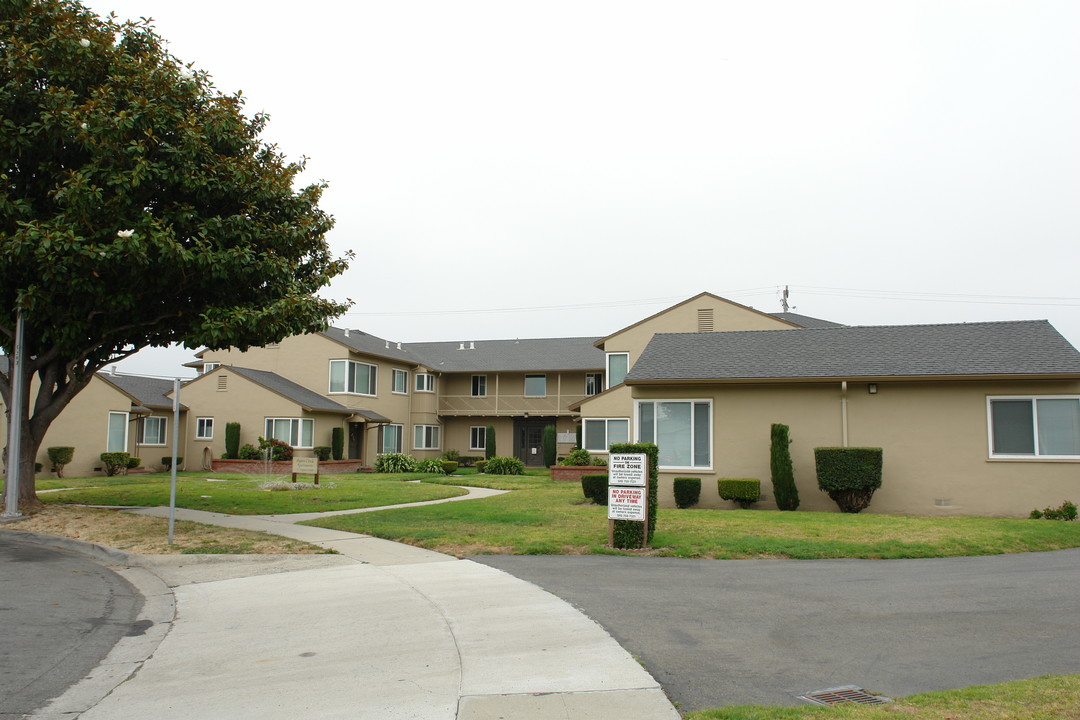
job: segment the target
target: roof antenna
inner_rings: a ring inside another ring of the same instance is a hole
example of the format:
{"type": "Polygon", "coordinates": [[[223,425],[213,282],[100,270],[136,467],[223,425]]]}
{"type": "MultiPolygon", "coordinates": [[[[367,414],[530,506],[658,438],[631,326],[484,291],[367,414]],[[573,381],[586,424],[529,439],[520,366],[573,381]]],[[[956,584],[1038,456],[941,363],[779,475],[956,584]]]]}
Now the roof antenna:
{"type": "Polygon", "coordinates": [[[789,288],[785,284],[782,294],[781,299],[782,309],[786,314],[789,310],[789,305],[788,301],[789,295],[789,288]]]}

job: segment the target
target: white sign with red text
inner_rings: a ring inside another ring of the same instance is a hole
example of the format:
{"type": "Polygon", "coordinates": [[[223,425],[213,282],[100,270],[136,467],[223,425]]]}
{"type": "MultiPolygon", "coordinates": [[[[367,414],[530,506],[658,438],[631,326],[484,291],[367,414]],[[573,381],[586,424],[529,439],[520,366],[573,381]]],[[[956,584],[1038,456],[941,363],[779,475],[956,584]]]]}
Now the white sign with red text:
{"type": "Polygon", "coordinates": [[[646,515],[646,507],[647,489],[643,487],[633,487],[609,485],[608,492],[608,520],[619,520],[645,521],[646,515]]]}

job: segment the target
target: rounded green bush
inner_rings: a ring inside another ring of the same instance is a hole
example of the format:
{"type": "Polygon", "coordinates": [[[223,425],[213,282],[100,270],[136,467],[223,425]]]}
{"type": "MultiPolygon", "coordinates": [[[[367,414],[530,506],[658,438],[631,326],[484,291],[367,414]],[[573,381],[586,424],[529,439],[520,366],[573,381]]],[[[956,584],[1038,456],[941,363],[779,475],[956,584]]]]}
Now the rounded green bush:
{"type": "Polygon", "coordinates": [[[488,474],[503,475],[523,475],[525,472],[525,467],[523,462],[517,458],[496,456],[489,459],[485,465],[484,472],[488,474]]]}
{"type": "Polygon", "coordinates": [[[581,483],[584,496],[596,504],[606,506],[608,503],[608,474],[604,473],[599,473],[595,474],[586,474],[581,476],[581,483]]]}
{"type": "Polygon", "coordinates": [[[694,477],[678,477],[673,479],[673,487],[676,506],[683,509],[691,507],[698,503],[700,497],[701,479],[694,477]]]}

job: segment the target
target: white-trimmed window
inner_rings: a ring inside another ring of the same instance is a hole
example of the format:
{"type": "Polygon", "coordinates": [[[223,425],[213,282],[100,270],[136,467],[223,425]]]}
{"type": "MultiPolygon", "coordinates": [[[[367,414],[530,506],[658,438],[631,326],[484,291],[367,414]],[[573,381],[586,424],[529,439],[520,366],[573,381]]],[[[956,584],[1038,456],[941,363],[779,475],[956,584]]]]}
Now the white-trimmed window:
{"type": "Polygon", "coordinates": [[[392,392],[398,394],[407,394],[408,390],[408,373],[406,370],[396,369],[392,369],[392,392]]]}
{"type": "Polygon", "coordinates": [[[403,426],[399,424],[391,424],[380,427],[380,435],[379,450],[380,454],[395,453],[402,453],[403,426]]]}
{"type": "Polygon", "coordinates": [[[428,373],[417,373],[415,387],[416,391],[421,392],[435,392],[435,375],[428,373]]]}
{"type": "Polygon", "coordinates": [[[547,395],[546,386],[546,375],[540,374],[525,375],[524,382],[524,397],[544,397],[547,395]]]}
{"type": "Polygon", "coordinates": [[[623,352],[621,353],[608,353],[606,357],[606,366],[608,382],[607,387],[610,388],[622,383],[628,373],[629,365],[629,357],[628,353],[623,352]]]}
{"type": "Polygon", "coordinates": [[[137,435],[137,444],[151,446],[164,446],[166,443],[166,428],[167,420],[165,417],[153,416],[148,416],[141,419],[138,424],[137,435]]]}
{"type": "Polygon", "coordinates": [[[436,425],[414,425],[414,437],[413,448],[419,450],[438,449],[440,446],[440,427],[436,425]]]}
{"type": "Polygon", "coordinates": [[[485,397],[487,394],[487,379],[486,375],[473,375],[471,385],[471,395],[474,397],[485,397]]]}
{"type": "Polygon", "coordinates": [[[280,440],[294,448],[313,448],[314,418],[266,418],[265,427],[265,437],[280,440]]]}
{"type": "Polygon", "coordinates": [[[659,464],[660,468],[683,469],[710,468],[712,439],[711,426],[711,400],[636,400],[637,436],[639,442],[653,442],[659,446],[659,464]]]}
{"type": "Polygon", "coordinates": [[[330,360],[329,393],[345,393],[374,396],[376,392],[377,366],[350,360],[330,360]]]}
{"type": "Polygon", "coordinates": [[[1080,459],[1080,396],[1001,396],[988,398],[988,425],[990,456],[1004,458],[1053,458],[1080,459]]]}
{"type": "Polygon", "coordinates": [[[586,373],[585,378],[585,396],[591,396],[599,393],[604,390],[603,381],[603,373],[586,373]]]}
{"type": "Polygon", "coordinates": [[[198,417],[196,420],[196,428],[195,439],[200,440],[208,440],[213,439],[214,431],[214,417],[198,417]]]}
{"type": "Polygon", "coordinates": [[[208,362],[203,364],[202,374],[208,373],[220,366],[220,363],[214,362],[208,362]]]}
{"type": "Polygon", "coordinates": [[[108,417],[107,435],[106,452],[122,452],[127,451],[129,413],[125,412],[109,412],[108,417]]]}
{"type": "Polygon", "coordinates": [[[591,452],[608,452],[612,444],[629,442],[629,418],[624,418],[583,418],[582,440],[584,448],[591,452]]]}
{"type": "Polygon", "coordinates": [[[470,426],[470,450],[486,450],[486,440],[487,430],[486,426],[470,426]]]}

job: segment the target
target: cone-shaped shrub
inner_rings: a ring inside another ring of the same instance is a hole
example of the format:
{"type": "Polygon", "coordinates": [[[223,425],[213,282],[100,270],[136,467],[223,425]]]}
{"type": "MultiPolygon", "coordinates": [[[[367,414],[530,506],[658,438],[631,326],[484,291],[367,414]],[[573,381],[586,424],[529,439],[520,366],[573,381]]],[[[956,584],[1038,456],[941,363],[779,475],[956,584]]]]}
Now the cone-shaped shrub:
{"type": "Polygon", "coordinates": [[[776,504],[779,510],[793,511],[797,509],[800,503],[798,492],[794,479],[792,463],[789,446],[791,442],[788,426],[781,424],[772,424],[771,429],[771,456],[770,461],[771,477],[776,504]]]}

